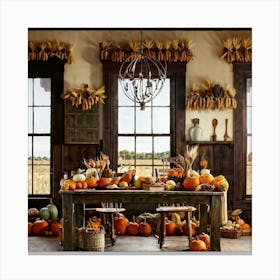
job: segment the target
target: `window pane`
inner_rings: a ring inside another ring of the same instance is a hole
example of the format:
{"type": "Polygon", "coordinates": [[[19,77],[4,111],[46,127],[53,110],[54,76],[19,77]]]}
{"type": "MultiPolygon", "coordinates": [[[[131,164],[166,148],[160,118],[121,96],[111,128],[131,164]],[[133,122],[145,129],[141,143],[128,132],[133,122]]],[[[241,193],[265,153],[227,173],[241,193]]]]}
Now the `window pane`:
{"type": "Polygon", "coordinates": [[[28,80],[28,104],[29,106],[33,105],[33,80],[34,79],[30,78],[28,80]]]}
{"type": "Polygon", "coordinates": [[[122,107],[118,109],[118,125],[119,125],[118,129],[118,133],[134,133],[134,108],[126,107],[122,107]]]}
{"type": "Polygon", "coordinates": [[[136,110],[136,133],[151,133],[151,109],[150,107],[146,107],[145,110],[140,110],[138,107],[136,110]]]}
{"type": "Polygon", "coordinates": [[[134,166],[134,149],[135,151],[134,137],[118,137],[118,172],[125,172],[126,169],[127,171],[128,166],[134,166]]]}
{"type": "Polygon", "coordinates": [[[38,136],[39,137],[34,137],[34,147],[33,145],[34,151],[34,158],[37,160],[33,163],[38,164],[44,164],[46,163],[45,160],[50,160],[50,137],[48,136],[44,137],[38,136]],[[44,161],[41,160],[45,159],[44,160],[44,161]]]}
{"type": "Polygon", "coordinates": [[[28,195],[32,194],[32,166],[30,165],[28,165],[28,195]]]}
{"type": "Polygon", "coordinates": [[[134,102],[129,99],[125,94],[121,86],[120,81],[119,79],[118,81],[118,105],[121,106],[134,106],[134,102]]]}
{"type": "Polygon", "coordinates": [[[50,116],[50,107],[35,107],[34,110],[34,133],[50,133],[50,125],[51,121],[50,116]]]}
{"type": "Polygon", "coordinates": [[[28,110],[28,133],[33,133],[33,107],[29,107],[28,110]]]}
{"type": "Polygon", "coordinates": [[[154,146],[155,158],[166,158],[170,157],[170,137],[154,137],[154,146]]]}
{"type": "Polygon", "coordinates": [[[149,161],[152,159],[152,137],[136,137],[136,165],[142,164],[144,165],[148,164],[152,164],[153,163],[149,161]]]}
{"type": "Polygon", "coordinates": [[[246,88],[247,92],[247,106],[252,106],[252,80],[251,78],[247,78],[247,90],[246,88]]]}
{"type": "Polygon", "coordinates": [[[28,161],[29,165],[30,164],[32,163],[31,159],[32,161],[32,137],[29,136],[28,139],[28,160],[31,160],[29,161],[31,162],[28,161]]]}
{"type": "Polygon", "coordinates": [[[154,100],[153,98],[153,106],[170,106],[170,80],[168,79],[166,79],[162,89],[161,90],[155,98],[154,100]]]}
{"type": "Polygon", "coordinates": [[[41,105],[50,106],[51,102],[50,94],[51,86],[51,79],[49,78],[38,78],[34,79],[34,105],[41,105]]]}
{"type": "Polygon", "coordinates": [[[49,194],[50,192],[50,165],[35,165],[34,168],[34,194],[49,194]]]}
{"type": "Polygon", "coordinates": [[[250,134],[252,133],[252,107],[247,107],[247,133],[250,134]]]}
{"type": "Polygon", "coordinates": [[[168,108],[154,108],[153,111],[153,132],[156,133],[170,133],[170,109],[168,108]]]}
{"type": "MultiPolygon", "coordinates": [[[[151,166],[136,166],[136,175],[137,177],[141,176],[148,177],[154,176],[154,174],[153,167],[151,166]]],[[[152,161],[150,161],[150,164],[152,164],[152,161]]],[[[146,161],[149,163],[147,159],[146,161]]]]}

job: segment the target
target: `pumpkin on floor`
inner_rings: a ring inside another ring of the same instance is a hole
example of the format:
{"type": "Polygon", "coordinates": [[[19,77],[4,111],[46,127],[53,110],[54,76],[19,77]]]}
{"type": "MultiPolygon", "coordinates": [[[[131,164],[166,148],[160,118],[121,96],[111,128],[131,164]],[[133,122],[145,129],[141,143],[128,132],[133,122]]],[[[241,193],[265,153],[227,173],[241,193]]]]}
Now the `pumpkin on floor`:
{"type": "Polygon", "coordinates": [[[175,235],[177,226],[175,222],[171,220],[168,220],[165,222],[166,236],[171,236],[175,235]]]}
{"type": "Polygon", "coordinates": [[[144,221],[140,223],[139,226],[139,234],[143,236],[147,236],[146,237],[151,235],[152,231],[151,225],[145,221],[144,221]]]}
{"type": "Polygon", "coordinates": [[[137,236],[139,233],[139,225],[136,221],[135,223],[135,216],[133,216],[133,220],[128,224],[126,230],[127,228],[127,233],[128,235],[137,236]]]}
{"type": "Polygon", "coordinates": [[[32,229],[33,223],[29,222],[28,223],[28,235],[32,235],[32,229]]]}
{"type": "Polygon", "coordinates": [[[203,232],[202,233],[198,235],[198,238],[203,241],[206,245],[207,250],[210,250],[210,235],[207,234],[203,232]]]}
{"type": "Polygon", "coordinates": [[[50,231],[51,231],[53,236],[59,236],[59,231],[61,227],[61,224],[59,223],[54,223],[50,225],[50,231]]]}
{"type": "Polygon", "coordinates": [[[49,227],[49,225],[47,221],[43,220],[36,220],[33,224],[32,229],[32,233],[36,235],[44,235],[45,231],[47,231],[49,227]]]}
{"type": "Polygon", "coordinates": [[[121,215],[117,215],[119,216],[115,217],[114,221],[114,225],[115,231],[117,235],[125,235],[126,231],[126,228],[128,224],[128,222],[127,218],[121,215]]]}
{"type": "Polygon", "coordinates": [[[205,242],[199,239],[198,240],[196,239],[194,240],[192,240],[189,247],[190,247],[190,251],[207,251],[207,248],[205,242]]]}

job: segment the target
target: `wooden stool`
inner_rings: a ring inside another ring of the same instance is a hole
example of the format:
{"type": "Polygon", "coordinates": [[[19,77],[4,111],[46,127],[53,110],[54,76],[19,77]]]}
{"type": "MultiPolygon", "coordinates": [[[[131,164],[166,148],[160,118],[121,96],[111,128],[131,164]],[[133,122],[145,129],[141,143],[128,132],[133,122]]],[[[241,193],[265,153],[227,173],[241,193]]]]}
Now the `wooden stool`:
{"type": "Polygon", "coordinates": [[[114,214],[117,213],[126,211],[126,209],[124,208],[113,208],[107,207],[109,208],[95,208],[96,211],[102,214],[101,217],[102,217],[101,219],[102,223],[105,228],[109,228],[109,233],[112,245],[114,245],[114,244],[116,240],[116,236],[114,226],[114,214]],[[110,215],[109,222],[107,222],[106,215],[110,215]]]}
{"type": "Polygon", "coordinates": [[[188,228],[189,236],[189,245],[192,240],[192,233],[191,220],[192,212],[196,210],[196,208],[191,206],[163,206],[157,208],[156,211],[160,213],[160,227],[159,238],[158,243],[160,244],[160,248],[162,248],[164,241],[164,240],[166,233],[165,224],[165,220],[169,212],[184,212],[188,228]]]}

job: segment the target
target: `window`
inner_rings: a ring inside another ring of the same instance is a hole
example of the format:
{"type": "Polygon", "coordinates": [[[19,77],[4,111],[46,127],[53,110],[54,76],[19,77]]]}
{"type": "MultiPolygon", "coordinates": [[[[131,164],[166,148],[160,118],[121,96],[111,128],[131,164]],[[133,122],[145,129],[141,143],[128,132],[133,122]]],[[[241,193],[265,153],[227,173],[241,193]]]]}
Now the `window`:
{"type": "Polygon", "coordinates": [[[247,124],[247,159],[246,166],[247,164],[246,173],[246,195],[252,195],[252,80],[251,78],[247,78],[246,85],[246,100],[247,124]]]}
{"type": "Polygon", "coordinates": [[[170,80],[166,79],[163,88],[156,98],[146,105],[145,110],[140,110],[140,106],[138,106],[132,101],[126,97],[119,83],[118,86],[118,172],[124,172],[129,166],[137,169],[137,175],[146,176],[154,176],[155,168],[159,168],[162,167],[162,159],[165,158],[170,157],[170,146],[171,142],[170,125],[170,80]]]}
{"type": "Polygon", "coordinates": [[[28,78],[28,122],[29,120],[28,129],[28,195],[49,195],[51,192],[51,122],[51,78],[28,78]]]}
{"type": "Polygon", "coordinates": [[[103,77],[107,98],[103,107],[103,140],[101,146],[102,151],[110,156],[110,168],[114,171],[119,171],[120,158],[128,160],[130,165],[145,169],[145,174],[152,175],[158,165],[162,166],[161,157],[165,157],[164,152],[173,157],[178,153],[183,153],[186,145],[185,140],[185,96],[186,74],[186,63],[168,63],[167,68],[167,79],[164,90],[154,100],[152,104],[147,104],[145,111],[140,111],[140,108],[133,105],[125,95],[119,96],[118,74],[120,65],[119,63],[103,63],[103,77]],[[148,161],[144,162],[143,157],[150,157],[148,161]],[[145,143],[145,149],[142,149],[145,143]]]}
{"type": "Polygon", "coordinates": [[[252,74],[251,63],[233,63],[234,81],[234,87],[236,91],[237,108],[234,111],[234,178],[233,204],[233,208],[239,208],[243,210],[251,210],[251,202],[253,189],[251,180],[252,170],[252,74]]]}

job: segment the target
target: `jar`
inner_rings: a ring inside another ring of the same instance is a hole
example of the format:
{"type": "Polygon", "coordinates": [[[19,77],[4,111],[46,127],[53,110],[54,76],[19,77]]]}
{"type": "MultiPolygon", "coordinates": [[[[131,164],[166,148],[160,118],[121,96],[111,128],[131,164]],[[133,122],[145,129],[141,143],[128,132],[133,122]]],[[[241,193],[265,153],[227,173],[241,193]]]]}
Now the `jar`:
{"type": "Polygon", "coordinates": [[[199,125],[199,120],[200,119],[196,118],[192,120],[193,124],[193,128],[192,126],[189,131],[190,139],[192,141],[201,141],[202,137],[202,130],[200,126],[199,125]]]}

